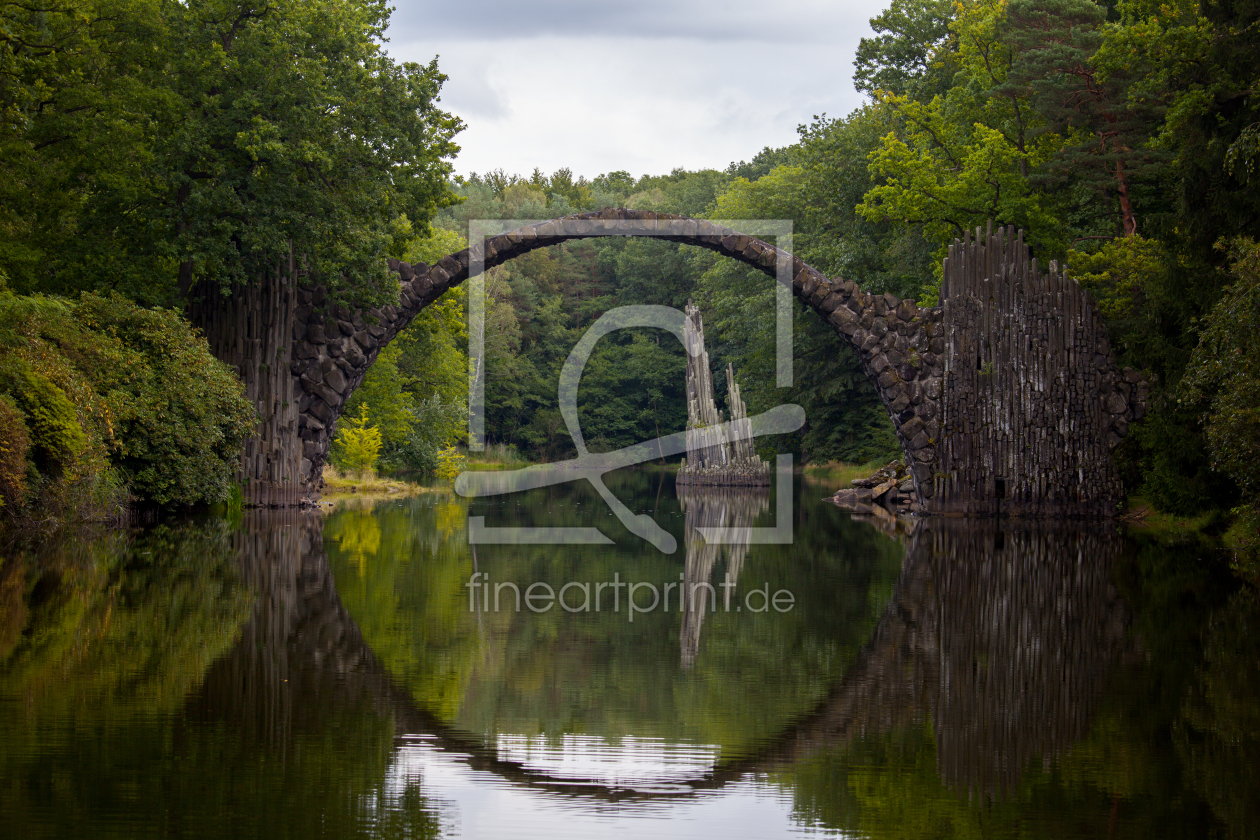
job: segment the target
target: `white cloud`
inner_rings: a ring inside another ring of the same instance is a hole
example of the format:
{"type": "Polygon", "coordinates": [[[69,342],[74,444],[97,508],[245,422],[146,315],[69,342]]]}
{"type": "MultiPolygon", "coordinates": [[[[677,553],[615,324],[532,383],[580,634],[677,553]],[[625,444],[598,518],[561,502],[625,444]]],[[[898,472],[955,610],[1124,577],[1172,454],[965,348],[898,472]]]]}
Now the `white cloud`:
{"type": "Polygon", "coordinates": [[[499,169],[526,174],[537,166],[547,173],[564,166],[586,176],[622,169],[636,175],[665,173],[675,168],[723,168],[733,160],[749,159],[764,147],[793,143],[797,125],[824,111],[834,116],[846,114],[862,102],[851,83],[852,59],[859,39],[870,32],[867,22],[887,1],[840,4],[795,0],[773,7],[754,3],[664,2],[617,3],[552,0],[531,4],[479,0],[430,11],[425,4],[400,2],[390,32],[389,52],[398,60],[426,62],[436,55],[449,80],[443,88],[442,107],[462,117],[469,127],[456,138],[463,150],[455,162],[459,173],[499,169]]]}

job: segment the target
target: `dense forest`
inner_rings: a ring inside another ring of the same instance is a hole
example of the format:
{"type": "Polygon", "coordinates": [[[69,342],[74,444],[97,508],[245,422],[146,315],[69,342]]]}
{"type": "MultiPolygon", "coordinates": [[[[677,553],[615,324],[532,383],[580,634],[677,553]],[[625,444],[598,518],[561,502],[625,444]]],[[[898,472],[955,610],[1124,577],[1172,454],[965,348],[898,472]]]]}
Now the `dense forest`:
{"type": "MultiPolygon", "coordinates": [[[[0,306],[16,314],[0,324],[0,486],[6,511],[43,505],[73,476],[112,475],[102,484],[160,504],[197,504],[231,493],[229,470],[203,470],[201,485],[151,477],[169,455],[135,437],[165,423],[196,429],[206,451],[179,453],[191,463],[228,462],[248,423],[225,390],[220,411],[201,414],[173,399],[147,423],[102,422],[102,411],[140,411],[123,391],[172,395],[161,370],[119,386],[79,352],[71,329],[109,333],[123,352],[143,355],[153,330],[196,344],[173,323],[192,289],[232,291],[296,254],[338,301],[379,303],[392,292],[384,257],[430,261],[465,246],[469,219],[545,219],[609,205],[719,219],[789,219],[794,225],[792,250],[815,267],[873,290],[934,302],[944,248],[965,230],[990,221],[1022,227],[1040,260],[1060,259],[1098,299],[1122,362],[1155,375],[1159,400],[1119,453],[1130,489],[1161,509],[1183,515],[1255,503],[1260,486],[1260,342],[1260,191],[1253,182],[1260,149],[1260,7],[1254,1],[1100,2],[1084,0],[893,0],[856,52],[854,82],[867,104],[845,117],[816,116],[799,128],[799,141],[724,168],[636,178],[625,172],[452,175],[459,120],[438,109],[439,70],[393,62],[379,47],[389,10],[380,2],[245,3],[222,0],[52,0],[45,9],[0,3],[0,306]]],[[[558,369],[582,331],[613,305],[695,301],[705,313],[713,362],[734,365],[752,412],[793,401],[807,409],[807,427],[785,444],[810,461],[867,461],[895,453],[892,429],[854,358],[811,312],[796,311],[794,387],[774,389],[771,284],[692,246],[613,238],[569,243],[514,260],[487,277],[487,435],[532,460],[554,460],[572,449],[555,404],[558,369]]],[[[464,290],[431,305],[380,357],[346,412],[335,458],[374,461],[380,469],[434,470],[440,450],[460,443],[467,389],[464,290]]],[[[651,331],[630,331],[602,340],[583,378],[579,401],[583,430],[593,448],[611,449],[684,427],[682,349],[651,331]]],[[[199,387],[223,389],[207,374],[199,387]]]]}

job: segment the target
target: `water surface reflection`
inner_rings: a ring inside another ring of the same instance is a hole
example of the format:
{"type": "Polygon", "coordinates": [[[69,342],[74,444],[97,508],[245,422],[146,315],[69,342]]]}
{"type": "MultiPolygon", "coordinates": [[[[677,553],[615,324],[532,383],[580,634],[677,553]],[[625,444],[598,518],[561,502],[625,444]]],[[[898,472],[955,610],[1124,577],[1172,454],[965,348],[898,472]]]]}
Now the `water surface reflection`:
{"type": "MultiPolygon", "coordinates": [[[[12,552],[0,568],[0,819],[21,836],[207,836],[551,837],[851,834],[870,836],[1182,836],[1212,825],[1228,836],[1246,836],[1256,826],[1248,762],[1257,756],[1255,606],[1197,547],[1132,543],[1108,528],[930,520],[888,536],[800,493],[793,546],[707,547],[690,537],[697,525],[769,526],[774,507],[765,497],[675,497],[655,474],[625,475],[613,491],[675,530],[686,550],[672,557],[634,545],[469,550],[463,528],[470,508],[448,497],[425,497],[331,516],[254,512],[239,525],[188,522],[61,548],[50,558],[12,552]],[[467,583],[475,565],[495,582],[634,580],[735,583],[697,611],[583,612],[471,609],[467,583]],[[792,611],[750,614],[730,608],[762,585],[796,593],[792,611]]],[[[588,525],[604,513],[577,489],[552,488],[478,512],[511,525],[550,516],[588,525]]]]}

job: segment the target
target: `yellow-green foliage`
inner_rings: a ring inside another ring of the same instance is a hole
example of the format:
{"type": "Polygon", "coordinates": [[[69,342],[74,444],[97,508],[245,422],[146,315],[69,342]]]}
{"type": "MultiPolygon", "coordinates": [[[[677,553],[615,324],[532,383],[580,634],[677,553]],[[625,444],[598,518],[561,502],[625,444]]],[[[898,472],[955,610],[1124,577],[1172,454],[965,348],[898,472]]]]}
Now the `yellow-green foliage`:
{"type": "Polygon", "coordinates": [[[343,468],[357,473],[361,475],[374,468],[379,455],[382,443],[382,436],[378,429],[368,425],[369,421],[367,406],[362,405],[358,417],[345,416],[336,440],[339,465],[343,468]]]}
{"type": "Polygon", "coordinates": [[[467,459],[453,447],[448,447],[438,452],[438,466],[436,472],[439,479],[445,482],[453,482],[465,468],[467,459]]]}
{"type": "Polygon", "coordinates": [[[1142,304],[1142,290],[1167,271],[1167,267],[1172,258],[1160,242],[1135,235],[1111,240],[1093,253],[1073,250],[1069,251],[1067,263],[1072,276],[1094,295],[1102,314],[1111,321],[1129,318],[1142,304]]]}
{"type": "Polygon", "coordinates": [[[10,398],[0,394],[0,507],[13,507],[20,506],[25,496],[26,484],[26,462],[29,445],[29,437],[21,413],[10,398]]]}
{"type": "Polygon", "coordinates": [[[46,377],[34,371],[20,360],[16,360],[15,369],[10,372],[7,384],[12,395],[25,416],[25,426],[39,458],[46,463],[60,464],[70,462],[82,452],[87,444],[87,437],[79,422],[75,408],[66,394],[46,377]]]}
{"type": "Polygon", "coordinates": [[[109,462],[108,453],[114,441],[113,412],[82,369],[61,351],[61,343],[71,337],[88,346],[95,344],[84,335],[68,302],[57,299],[0,294],[0,395],[7,394],[11,404],[18,409],[29,444],[25,460],[25,493],[11,499],[2,516],[10,519],[21,516],[24,510],[37,511],[40,522],[87,517],[123,501],[120,478],[109,462]]]}

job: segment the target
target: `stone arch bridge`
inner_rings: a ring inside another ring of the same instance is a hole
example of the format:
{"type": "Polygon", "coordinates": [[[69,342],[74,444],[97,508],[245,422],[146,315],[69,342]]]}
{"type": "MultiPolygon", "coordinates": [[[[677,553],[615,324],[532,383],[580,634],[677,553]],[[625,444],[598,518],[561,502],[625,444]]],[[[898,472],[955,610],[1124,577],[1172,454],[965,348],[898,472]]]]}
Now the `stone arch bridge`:
{"type": "Polygon", "coordinates": [[[757,268],[773,278],[790,276],[793,294],[835,329],[839,341],[853,349],[889,414],[912,472],[918,504],[924,513],[1107,516],[1114,514],[1123,494],[1110,455],[1134,419],[1141,416],[1148,386],[1134,371],[1119,371],[1097,312],[1087,293],[1053,263],[1043,272],[1014,228],[975,230],[949,248],[939,306],[927,308],[888,294],[874,295],[839,277],[830,277],[770,244],[711,222],[649,211],[605,209],[526,226],[488,239],[472,254],[466,249],[430,265],[389,262],[400,279],[400,303],[358,312],[328,302],[323,288],[281,287],[266,304],[272,315],[253,320],[241,335],[235,319],[194,304],[193,314],[214,348],[252,346],[254,360],[272,359],[291,374],[264,382],[261,365],[240,371],[264,421],[259,437],[246,444],[242,471],[247,480],[247,502],[263,506],[293,505],[316,494],[337,418],[378,354],[423,308],[468,278],[471,266],[493,267],[534,249],[576,239],[612,235],[642,236],[700,246],[757,268]]]}

